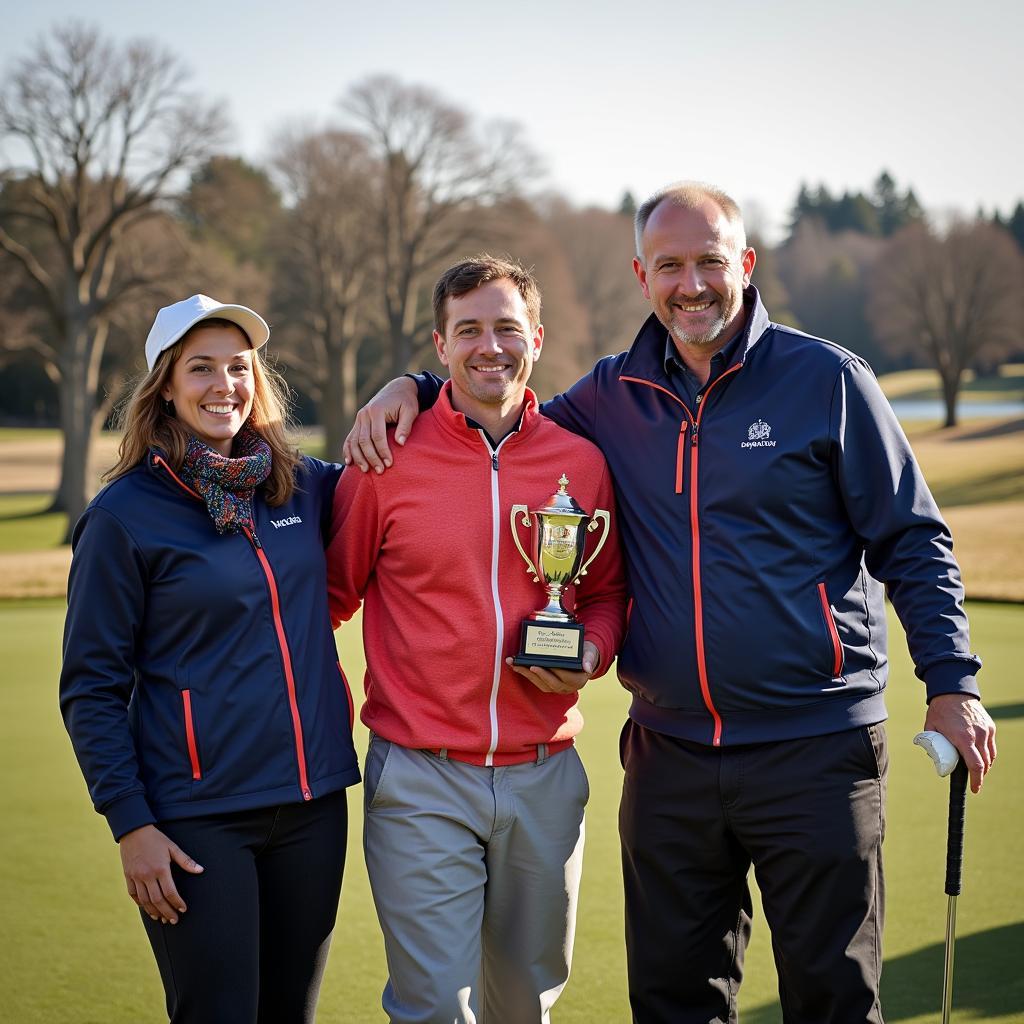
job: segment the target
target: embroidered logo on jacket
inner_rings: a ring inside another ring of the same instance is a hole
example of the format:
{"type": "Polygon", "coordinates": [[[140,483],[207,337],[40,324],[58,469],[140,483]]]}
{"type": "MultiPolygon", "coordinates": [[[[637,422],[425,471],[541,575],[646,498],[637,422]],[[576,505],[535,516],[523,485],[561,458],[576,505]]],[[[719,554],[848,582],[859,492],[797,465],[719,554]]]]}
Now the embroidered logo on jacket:
{"type": "Polygon", "coordinates": [[[292,516],[279,520],[269,520],[275,529],[294,525],[301,524],[302,520],[300,516],[292,516]]]}
{"type": "Polygon", "coordinates": [[[764,421],[759,419],[748,427],[748,440],[741,443],[741,448],[772,447],[776,446],[776,441],[769,439],[772,428],[764,421]]]}

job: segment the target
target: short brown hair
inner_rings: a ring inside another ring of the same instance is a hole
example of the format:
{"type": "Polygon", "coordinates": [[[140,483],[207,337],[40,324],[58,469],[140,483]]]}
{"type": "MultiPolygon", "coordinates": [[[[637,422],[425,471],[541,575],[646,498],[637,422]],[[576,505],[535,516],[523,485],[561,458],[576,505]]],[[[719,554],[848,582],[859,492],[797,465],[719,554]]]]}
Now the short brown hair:
{"type": "Polygon", "coordinates": [[[435,328],[439,334],[444,335],[447,318],[447,300],[452,297],[460,297],[487,283],[507,279],[513,283],[523,298],[526,307],[530,328],[535,328],[540,323],[541,301],[540,289],[532,273],[516,260],[491,256],[485,252],[476,256],[459,262],[446,270],[437,281],[433,293],[433,311],[435,328]]]}
{"type": "Polygon", "coordinates": [[[701,203],[709,201],[717,205],[736,234],[736,244],[742,251],[746,246],[746,238],[741,209],[735,200],[721,189],[705,183],[693,181],[683,181],[662,188],[646,199],[636,211],[634,221],[637,258],[643,263],[644,257],[642,243],[644,230],[655,209],[665,201],[689,209],[696,209],[701,203]]]}

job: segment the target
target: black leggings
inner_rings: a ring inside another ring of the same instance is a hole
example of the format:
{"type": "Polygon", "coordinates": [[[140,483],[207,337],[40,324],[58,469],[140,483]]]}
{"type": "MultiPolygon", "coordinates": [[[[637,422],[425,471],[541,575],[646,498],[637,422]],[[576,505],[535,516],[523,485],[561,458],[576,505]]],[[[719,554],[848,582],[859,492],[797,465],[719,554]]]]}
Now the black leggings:
{"type": "Polygon", "coordinates": [[[175,883],[188,908],[176,925],[163,925],[142,914],[165,989],[168,1015],[172,1024],[309,1024],[313,1021],[341,887],[347,836],[347,805],[344,790],[306,803],[288,804],[251,811],[161,822],[158,827],[206,869],[197,876],[173,868],[175,883]]]}

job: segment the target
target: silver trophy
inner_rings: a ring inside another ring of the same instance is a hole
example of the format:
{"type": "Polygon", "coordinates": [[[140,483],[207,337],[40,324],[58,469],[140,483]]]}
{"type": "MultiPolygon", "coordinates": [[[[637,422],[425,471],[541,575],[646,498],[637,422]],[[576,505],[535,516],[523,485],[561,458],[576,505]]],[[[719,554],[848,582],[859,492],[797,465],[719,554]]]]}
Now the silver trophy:
{"type": "Polygon", "coordinates": [[[544,586],[548,604],[523,620],[519,652],[513,659],[514,664],[581,670],[585,628],[564,605],[563,594],[568,585],[578,585],[606,542],[610,528],[610,512],[598,508],[589,516],[566,490],[569,482],[564,473],[558,481],[559,488],[545,506],[530,511],[526,505],[514,504],[511,510],[511,523],[514,542],[535,581],[544,586]],[[603,520],[604,529],[590,557],[583,561],[587,534],[597,529],[603,520]],[[530,530],[529,556],[520,541],[518,523],[530,530]]]}

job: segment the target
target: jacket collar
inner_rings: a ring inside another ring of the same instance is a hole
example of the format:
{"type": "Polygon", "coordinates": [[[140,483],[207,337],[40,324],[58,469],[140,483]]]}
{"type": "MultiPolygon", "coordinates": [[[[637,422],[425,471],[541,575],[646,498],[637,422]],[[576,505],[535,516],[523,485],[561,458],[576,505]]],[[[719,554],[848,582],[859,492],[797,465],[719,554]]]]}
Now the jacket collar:
{"type": "Polygon", "coordinates": [[[185,483],[171,467],[165,452],[157,447],[151,447],[148,452],[145,461],[147,471],[174,492],[184,497],[190,497],[200,501],[204,500],[199,494],[185,483]]]}
{"type": "MultiPolygon", "coordinates": [[[[469,425],[464,414],[456,410],[451,403],[451,379],[444,383],[437,401],[431,408],[431,413],[442,432],[459,442],[468,446],[481,446],[489,451],[489,447],[478,429],[469,425]]],[[[522,416],[517,430],[506,437],[503,443],[512,446],[523,442],[536,430],[540,422],[539,403],[537,396],[531,389],[527,388],[522,416]]]]}
{"type": "MultiPolygon", "coordinates": [[[[620,372],[620,377],[630,377],[649,381],[671,391],[672,387],[665,369],[665,350],[666,330],[653,312],[642,326],[624,360],[620,372]]],[[[755,286],[749,285],[744,291],[744,301],[748,308],[747,319],[739,343],[727,369],[737,365],[743,365],[748,355],[771,327],[771,321],[755,286]]]]}

